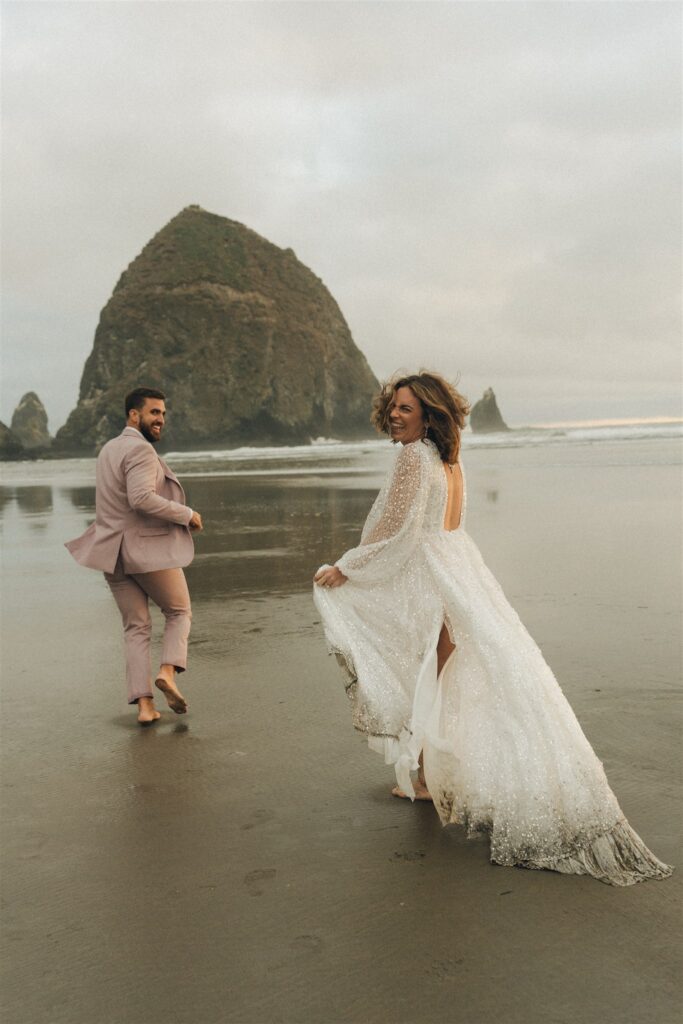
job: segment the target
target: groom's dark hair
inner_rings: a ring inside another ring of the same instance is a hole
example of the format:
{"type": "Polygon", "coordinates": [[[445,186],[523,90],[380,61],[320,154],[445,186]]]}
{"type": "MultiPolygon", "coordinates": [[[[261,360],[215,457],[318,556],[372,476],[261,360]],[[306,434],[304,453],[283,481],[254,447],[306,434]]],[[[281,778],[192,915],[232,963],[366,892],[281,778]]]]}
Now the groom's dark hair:
{"type": "Polygon", "coordinates": [[[154,398],[164,400],[166,397],[164,393],[158,389],[152,389],[144,387],[139,387],[127,394],[125,400],[125,413],[126,419],[132,409],[141,410],[144,406],[146,398],[154,398]]]}

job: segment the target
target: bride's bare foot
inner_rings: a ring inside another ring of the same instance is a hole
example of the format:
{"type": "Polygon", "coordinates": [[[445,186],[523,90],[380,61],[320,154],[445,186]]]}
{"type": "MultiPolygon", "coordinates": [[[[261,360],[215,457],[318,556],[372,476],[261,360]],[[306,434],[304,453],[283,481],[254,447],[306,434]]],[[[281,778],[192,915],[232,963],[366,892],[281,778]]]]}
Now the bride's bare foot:
{"type": "Polygon", "coordinates": [[[169,673],[162,673],[165,666],[162,666],[160,673],[155,682],[155,686],[164,694],[169,708],[178,714],[182,714],[186,713],[188,705],[185,699],[176,686],[173,674],[169,673]]]}
{"type": "Polygon", "coordinates": [[[138,698],[138,714],[137,719],[139,724],[143,726],[148,726],[152,724],[161,717],[160,713],[155,709],[153,698],[145,697],[138,698]]]}
{"type": "MultiPolygon", "coordinates": [[[[415,800],[427,801],[431,802],[433,799],[426,786],[418,782],[414,784],[415,800]]],[[[391,791],[393,796],[404,799],[411,799],[397,784],[391,791]]]]}

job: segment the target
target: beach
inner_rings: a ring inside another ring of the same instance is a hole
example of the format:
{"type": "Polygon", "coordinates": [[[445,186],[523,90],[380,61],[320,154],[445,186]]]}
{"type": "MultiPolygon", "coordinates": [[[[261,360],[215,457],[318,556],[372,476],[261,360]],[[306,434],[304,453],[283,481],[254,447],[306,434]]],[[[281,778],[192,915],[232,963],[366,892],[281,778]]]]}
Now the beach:
{"type": "Polygon", "coordinates": [[[681,728],[681,448],[678,436],[557,437],[552,443],[464,444],[468,499],[466,527],[549,662],[600,759],[628,820],[658,857],[678,868],[672,878],[619,890],[588,878],[492,866],[485,837],[468,841],[459,827],[441,828],[434,808],[391,798],[392,774],[353,729],[341,674],[326,648],[309,589],[314,570],[354,544],[390,457],[389,443],[319,446],[270,454],[170,453],[168,459],[205,522],[188,575],[194,614],[188,673],[180,679],[191,708],[184,718],[165,711],[158,726],[141,730],[125,700],[119,616],[101,575],[78,567],[61,545],[84,529],[94,516],[94,460],[4,464],[1,487],[3,544],[2,672],[4,1021],[11,1024],[537,1024],[674,1024],[681,1011],[681,728]]]}

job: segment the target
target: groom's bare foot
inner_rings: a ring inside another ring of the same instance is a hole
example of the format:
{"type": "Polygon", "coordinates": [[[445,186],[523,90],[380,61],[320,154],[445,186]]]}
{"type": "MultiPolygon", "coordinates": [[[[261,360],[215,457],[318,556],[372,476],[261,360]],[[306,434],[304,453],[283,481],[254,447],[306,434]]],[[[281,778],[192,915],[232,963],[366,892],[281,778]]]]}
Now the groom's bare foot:
{"type": "Polygon", "coordinates": [[[143,726],[149,726],[161,717],[160,713],[155,709],[153,698],[143,697],[138,699],[138,723],[143,726]]]}
{"type": "MultiPolygon", "coordinates": [[[[433,798],[426,787],[418,782],[414,786],[415,800],[427,801],[432,802],[433,798]]],[[[397,784],[391,791],[393,796],[404,799],[411,799],[397,784]]]]}
{"type": "Polygon", "coordinates": [[[178,714],[182,714],[186,713],[188,705],[185,699],[178,689],[174,680],[160,674],[155,681],[156,687],[164,694],[169,708],[178,714]]]}

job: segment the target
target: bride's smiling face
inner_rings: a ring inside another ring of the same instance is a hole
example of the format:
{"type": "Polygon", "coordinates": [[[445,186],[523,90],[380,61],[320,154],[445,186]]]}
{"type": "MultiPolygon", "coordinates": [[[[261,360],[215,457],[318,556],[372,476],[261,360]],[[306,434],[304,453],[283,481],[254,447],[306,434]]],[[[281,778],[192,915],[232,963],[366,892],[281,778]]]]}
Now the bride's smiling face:
{"type": "Polygon", "coordinates": [[[425,431],[425,422],[423,414],[422,404],[409,387],[404,386],[396,390],[388,412],[391,439],[404,444],[408,444],[422,437],[425,431]]]}

